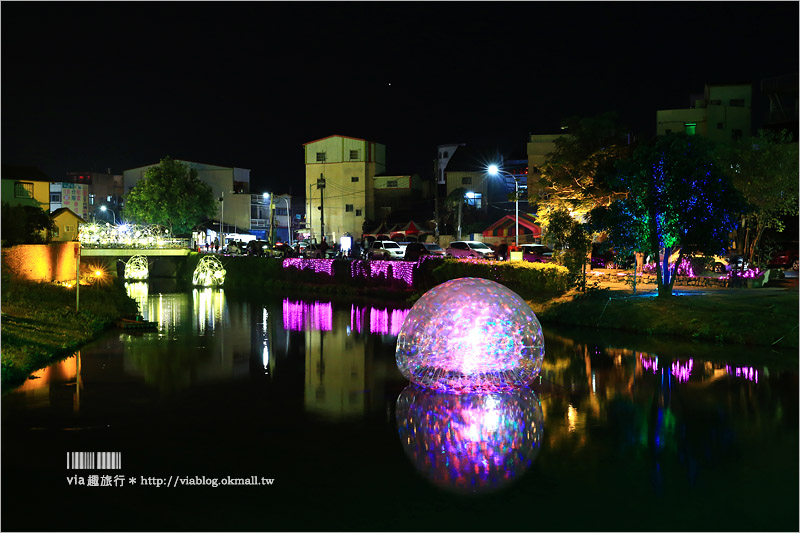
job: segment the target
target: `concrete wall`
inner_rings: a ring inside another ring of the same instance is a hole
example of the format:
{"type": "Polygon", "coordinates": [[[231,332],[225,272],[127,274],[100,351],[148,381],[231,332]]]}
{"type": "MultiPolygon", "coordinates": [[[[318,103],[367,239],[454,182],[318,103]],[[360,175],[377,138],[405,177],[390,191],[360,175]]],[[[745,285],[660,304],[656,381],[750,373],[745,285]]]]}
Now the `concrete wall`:
{"type": "Polygon", "coordinates": [[[2,249],[3,266],[10,271],[12,278],[34,281],[50,282],[55,281],[74,281],[76,276],[76,260],[75,249],[78,243],[69,242],[65,243],[54,243],[39,245],[21,245],[2,249]]]}

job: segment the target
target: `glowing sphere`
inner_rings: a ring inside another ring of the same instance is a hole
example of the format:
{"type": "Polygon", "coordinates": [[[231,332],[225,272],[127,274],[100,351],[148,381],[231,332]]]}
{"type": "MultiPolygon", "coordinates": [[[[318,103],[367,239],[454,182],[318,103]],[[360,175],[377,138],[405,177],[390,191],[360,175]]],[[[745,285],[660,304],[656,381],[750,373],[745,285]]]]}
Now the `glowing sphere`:
{"type": "Polygon", "coordinates": [[[226,271],[219,259],[213,256],[204,256],[198,264],[193,274],[193,285],[206,287],[222,285],[224,283],[226,271]]]}
{"type": "Polygon", "coordinates": [[[507,390],[528,385],[540,372],[544,354],[544,341],[540,324],[533,311],[521,297],[503,285],[481,278],[460,278],[443,283],[425,293],[414,305],[405,319],[397,340],[396,359],[399,370],[409,380],[422,386],[440,391],[469,392],[507,390]]]}
{"type": "Polygon", "coordinates": [[[543,410],[535,394],[529,389],[478,394],[453,394],[436,392],[410,385],[399,395],[396,406],[398,434],[405,451],[417,470],[426,478],[441,488],[458,492],[477,493],[497,490],[520,478],[532,464],[540,449],[543,430],[543,410]]]}

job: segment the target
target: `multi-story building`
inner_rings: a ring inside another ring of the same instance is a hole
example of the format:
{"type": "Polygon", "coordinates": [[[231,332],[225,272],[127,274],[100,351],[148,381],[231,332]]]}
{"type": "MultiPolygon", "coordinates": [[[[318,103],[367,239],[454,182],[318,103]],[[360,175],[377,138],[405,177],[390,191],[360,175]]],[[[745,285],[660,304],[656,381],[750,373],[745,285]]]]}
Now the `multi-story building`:
{"type": "Polygon", "coordinates": [[[761,80],[761,94],[766,100],[766,109],[761,121],[761,126],[766,129],[775,130],[786,130],[794,135],[796,141],[798,130],[798,112],[799,108],[798,101],[798,74],[795,73],[761,80]]]}
{"type": "Polygon", "coordinates": [[[389,220],[392,212],[408,212],[410,207],[419,206],[422,199],[422,184],[421,177],[417,174],[409,175],[379,175],[374,177],[374,188],[375,220],[385,222],[389,220]]]}
{"type": "Polygon", "coordinates": [[[311,238],[320,242],[323,236],[330,242],[336,242],[346,232],[357,238],[361,237],[365,220],[375,221],[377,216],[375,198],[376,176],[385,173],[385,145],[372,141],[339,135],[333,135],[303,144],[306,174],[305,187],[307,195],[306,202],[306,226],[311,238]]]}
{"type": "MultiPolygon", "coordinates": [[[[105,217],[112,218],[108,211],[113,211],[116,219],[120,221],[120,211],[122,207],[123,187],[123,175],[113,175],[110,168],[106,173],[93,171],[89,172],[68,172],[64,182],[76,184],[88,185],[88,214],[102,221],[105,217]],[[105,213],[100,209],[105,207],[105,213]]],[[[55,208],[51,199],[51,210],[55,208]]]]}
{"type": "Polygon", "coordinates": [[[2,177],[2,188],[0,195],[2,202],[7,203],[12,206],[24,205],[39,207],[49,213],[50,202],[49,181],[42,181],[22,178],[18,179],[2,177]]]}
{"type": "Polygon", "coordinates": [[[690,97],[690,107],[685,109],[657,110],[657,135],[661,136],[670,133],[684,132],[690,135],[701,135],[717,142],[734,140],[750,137],[752,127],[752,84],[713,85],[707,84],[702,95],[694,95],[690,97]]]}
{"type": "MultiPolygon", "coordinates": [[[[251,206],[250,191],[250,169],[228,167],[178,160],[196,171],[198,179],[211,187],[213,196],[220,200],[220,209],[218,214],[222,223],[226,225],[236,226],[246,230],[250,227],[249,223],[251,206]],[[239,225],[235,221],[241,222],[247,220],[247,224],[239,225]]],[[[123,171],[124,191],[126,195],[144,176],[147,169],[158,165],[158,163],[148,165],[123,171]]]]}
{"type": "MultiPolygon", "coordinates": [[[[50,200],[49,211],[52,213],[62,208],[67,208],[84,220],[88,220],[90,212],[90,185],[86,183],[67,181],[51,181],[49,186],[50,200]]],[[[108,213],[109,222],[112,222],[112,215],[108,213]]],[[[102,215],[96,218],[102,219],[102,215]]]]}
{"type": "Polygon", "coordinates": [[[537,197],[544,193],[545,188],[540,184],[541,174],[541,169],[545,162],[547,157],[555,148],[555,141],[563,134],[531,134],[527,143],[529,188],[528,193],[531,197],[537,197]]]}

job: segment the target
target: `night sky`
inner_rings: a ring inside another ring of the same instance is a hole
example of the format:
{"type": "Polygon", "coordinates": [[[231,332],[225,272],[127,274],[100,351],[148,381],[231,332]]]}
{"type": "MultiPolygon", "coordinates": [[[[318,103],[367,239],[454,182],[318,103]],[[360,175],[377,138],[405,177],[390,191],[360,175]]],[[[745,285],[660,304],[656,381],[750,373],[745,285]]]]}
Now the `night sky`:
{"type": "Polygon", "coordinates": [[[616,110],[625,126],[642,138],[654,135],[656,110],[688,107],[690,93],[702,92],[704,83],[753,82],[756,90],[761,78],[798,72],[798,3],[737,2],[605,3],[459,3],[254,3],[4,3],[0,6],[2,26],[2,164],[36,166],[55,179],[71,171],[121,171],[156,162],[165,155],[192,161],[251,169],[251,189],[302,194],[304,174],[302,143],[334,134],[365,138],[386,144],[388,172],[430,175],[437,145],[452,142],[497,146],[501,151],[524,153],[528,133],[557,133],[562,118],[616,110]]]}

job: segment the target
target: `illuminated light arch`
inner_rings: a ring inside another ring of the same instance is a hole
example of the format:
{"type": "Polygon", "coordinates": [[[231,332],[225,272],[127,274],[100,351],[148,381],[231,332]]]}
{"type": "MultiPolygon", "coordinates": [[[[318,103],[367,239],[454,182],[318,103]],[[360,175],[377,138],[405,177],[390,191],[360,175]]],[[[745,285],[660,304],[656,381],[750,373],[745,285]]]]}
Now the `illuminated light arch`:
{"type": "Polygon", "coordinates": [[[147,257],[140,255],[133,256],[126,262],[124,272],[124,278],[127,280],[146,280],[149,276],[149,266],[147,257]]]}
{"type": "Polygon", "coordinates": [[[211,287],[216,286],[220,286],[224,283],[226,271],[219,259],[213,256],[204,256],[198,264],[193,274],[193,284],[197,286],[211,287]]]}

